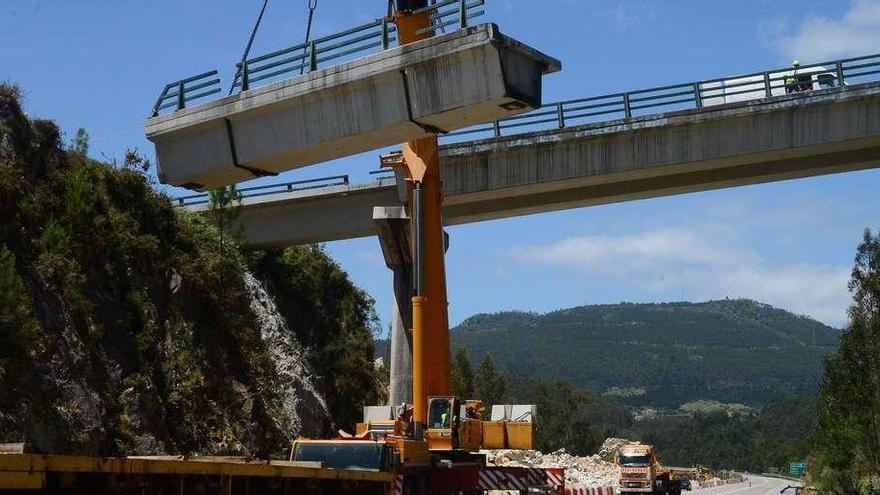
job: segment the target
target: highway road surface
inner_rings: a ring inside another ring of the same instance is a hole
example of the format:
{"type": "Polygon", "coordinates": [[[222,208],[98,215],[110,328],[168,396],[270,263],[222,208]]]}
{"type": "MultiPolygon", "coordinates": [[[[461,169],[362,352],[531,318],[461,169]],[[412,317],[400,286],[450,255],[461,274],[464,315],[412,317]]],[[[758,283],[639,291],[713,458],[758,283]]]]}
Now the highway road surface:
{"type": "MultiPolygon", "coordinates": [[[[691,492],[682,492],[686,494],[690,493],[694,495],[776,495],[787,486],[797,484],[790,480],[750,475],[744,482],[721,486],[694,490],[691,492]]],[[[794,489],[785,491],[785,495],[795,495],[794,489]]]]}

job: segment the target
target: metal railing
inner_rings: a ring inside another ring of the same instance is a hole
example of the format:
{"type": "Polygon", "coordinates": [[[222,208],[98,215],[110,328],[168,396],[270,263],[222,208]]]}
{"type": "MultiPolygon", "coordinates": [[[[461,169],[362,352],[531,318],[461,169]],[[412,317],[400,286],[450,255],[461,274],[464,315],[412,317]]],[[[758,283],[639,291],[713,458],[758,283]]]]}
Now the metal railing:
{"type": "MultiPolygon", "coordinates": [[[[236,90],[245,91],[253,88],[255,83],[266,84],[283,76],[298,75],[330,65],[339,63],[378,49],[383,51],[391,47],[397,41],[395,24],[392,19],[383,18],[341,32],[244,60],[236,64],[236,69],[230,88],[230,94],[236,90]]],[[[471,19],[484,15],[483,6],[486,0],[443,0],[413,13],[429,12],[432,19],[432,26],[418,31],[419,35],[434,30],[445,31],[446,27],[457,25],[465,29],[471,19]]],[[[185,108],[185,102],[220,92],[219,88],[209,93],[195,95],[175,104],[163,102],[172,97],[168,92],[177,85],[217,74],[217,70],[167,85],[155,106],[152,115],[157,116],[161,110],[174,107],[178,110],[185,108]]]]}
{"type": "Polygon", "coordinates": [[[210,79],[218,74],[218,70],[213,70],[201,74],[167,84],[154,105],[152,113],[153,117],[158,116],[161,111],[168,108],[175,108],[178,110],[185,108],[187,102],[222,92],[221,91],[220,81],[217,77],[210,79]],[[201,90],[205,90],[194,94],[193,93],[201,90]]]}
{"type": "Polygon", "coordinates": [[[871,55],[801,66],[795,71],[791,68],[780,69],[605,95],[548,103],[530,112],[450,133],[448,137],[475,134],[488,134],[495,137],[505,135],[504,130],[517,129],[523,132],[542,130],[635,117],[669,110],[697,109],[726,103],[744,101],[818,89],[837,87],[854,83],[880,79],[868,77],[880,74],[880,54],[871,55]]]}
{"type": "MultiPolygon", "coordinates": [[[[338,186],[348,185],[350,181],[348,174],[332,176],[256,186],[241,188],[236,189],[245,198],[297,191],[303,191],[338,186]]],[[[210,192],[176,197],[172,198],[173,205],[178,207],[205,204],[210,203],[210,192]]]]}

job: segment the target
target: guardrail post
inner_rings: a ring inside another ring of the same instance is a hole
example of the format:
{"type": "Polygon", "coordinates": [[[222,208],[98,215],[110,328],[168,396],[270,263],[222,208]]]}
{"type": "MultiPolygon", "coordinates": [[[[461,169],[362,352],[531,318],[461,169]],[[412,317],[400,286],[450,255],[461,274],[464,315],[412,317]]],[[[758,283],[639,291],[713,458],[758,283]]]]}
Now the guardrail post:
{"type": "Polygon", "coordinates": [[[316,45],[315,41],[311,41],[309,45],[310,59],[310,71],[314,71],[317,70],[318,62],[317,63],[316,45]]]}
{"type": "Polygon", "coordinates": [[[770,77],[769,73],[765,72],[763,76],[764,76],[764,80],[765,96],[769,98],[770,97],[772,97],[772,90],[770,82],[770,77]]]}
{"type": "Polygon", "coordinates": [[[389,34],[388,23],[387,19],[383,19],[382,22],[381,27],[382,45],[382,49],[385,50],[389,48],[389,34]]]}
{"type": "Polygon", "coordinates": [[[184,82],[181,80],[178,84],[178,110],[185,108],[185,95],[184,90],[185,92],[184,82]]]}
{"type": "Polygon", "coordinates": [[[836,69],[838,82],[838,86],[841,87],[843,86],[845,82],[844,77],[843,65],[842,61],[837,61],[836,64],[836,69]]]}
{"type": "Polygon", "coordinates": [[[565,126],[565,122],[563,105],[562,101],[557,103],[557,108],[558,124],[559,128],[564,128],[565,126]]]}
{"type": "Polygon", "coordinates": [[[623,98],[624,110],[625,116],[626,118],[630,118],[632,116],[630,104],[629,93],[624,93],[623,98]]]}
{"type": "Polygon", "coordinates": [[[242,65],[241,72],[242,76],[241,87],[242,92],[249,90],[249,76],[248,63],[246,59],[242,65]]]}
{"type": "Polygon", "coordinates": [[[459,0],[459,18],[460,28],[464,29],[468,27],[467,24],[467,0],[459,0]]]}
{"type": "Polygon", "coordinates": [[[493,121],[493,126],[494,136],[496,137],[500,137],[501,133],[500,122],[496,120],[497,121],[493,121]]]}
{"type": "Polygon", "coordinates": [[[343,178],[343,183],[344,185],[348,185],[349,183],[349,177],[348,175],[344,175],[343,178]]]}
{"type": "Polygon", "coordinates": [[[694,83],[693,86],[696,108],[701,109],[703,105],[702,103],[702,99],[700,83],[694,83]]]}

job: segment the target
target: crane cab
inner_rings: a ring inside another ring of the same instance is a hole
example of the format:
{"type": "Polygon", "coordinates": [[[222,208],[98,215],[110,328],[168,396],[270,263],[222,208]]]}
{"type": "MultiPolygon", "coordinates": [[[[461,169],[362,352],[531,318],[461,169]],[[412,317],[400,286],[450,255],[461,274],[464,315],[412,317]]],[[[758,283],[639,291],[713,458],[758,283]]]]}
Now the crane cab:
{"type": "Polygon", "coordinates": [[[449,396],[441,396],[428,398],[427,417],[427,426],[425,437],[429,451],[450,451],[454,450],[475,451],[480,450],[482,433],[481,427],[482,423],[479,417],[483,409],[481,401],[467,401],[464,407],[457,398],[449,396]]]}

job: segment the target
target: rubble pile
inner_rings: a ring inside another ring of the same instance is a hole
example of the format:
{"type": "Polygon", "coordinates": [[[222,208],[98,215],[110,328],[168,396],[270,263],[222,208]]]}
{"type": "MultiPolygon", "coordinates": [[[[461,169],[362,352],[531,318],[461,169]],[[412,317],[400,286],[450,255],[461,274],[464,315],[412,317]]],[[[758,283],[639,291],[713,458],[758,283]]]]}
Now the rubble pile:
{"type": "Polygon", "coordinates": [[[605,461],[598,455],[584,457],[576,456],[568,453],[563,449],[546,454],[533,450],[498,450],[486,451],[488,464],[503,466],[530,467],[552,467],[565,468],[565,486],[570,487],[616,486],[618,479],[618,470],[613,463],[605,461]]]}

